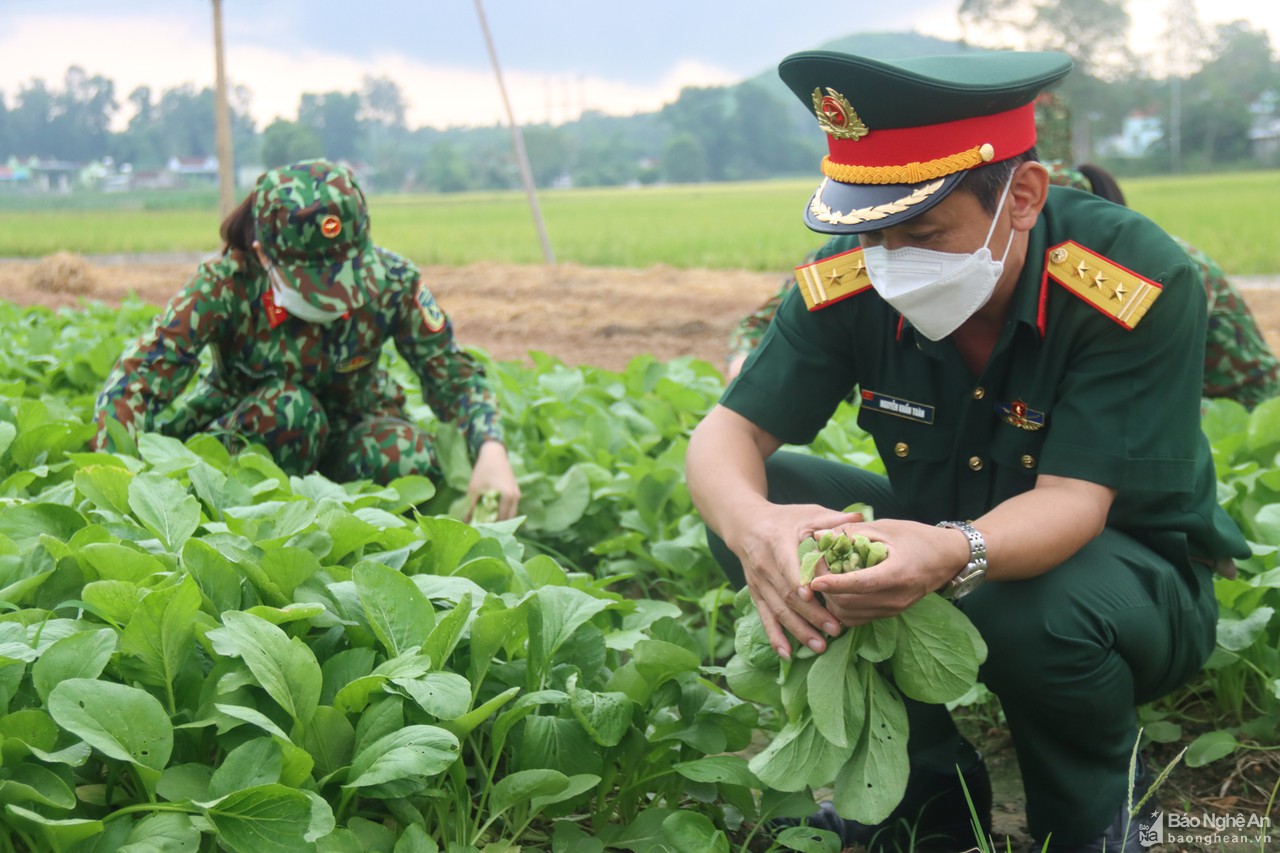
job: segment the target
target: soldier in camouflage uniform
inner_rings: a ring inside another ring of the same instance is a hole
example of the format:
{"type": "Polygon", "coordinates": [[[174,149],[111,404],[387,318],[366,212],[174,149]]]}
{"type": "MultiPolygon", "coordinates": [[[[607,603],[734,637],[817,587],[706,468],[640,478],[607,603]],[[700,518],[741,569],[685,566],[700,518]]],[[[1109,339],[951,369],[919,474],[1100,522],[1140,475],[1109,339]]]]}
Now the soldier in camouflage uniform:
{"type": "Polygon", "coordinates": [[[1033,103],[1037,133],[1036,148],[1043,161],[1059,161],[1065,163],[1075,162],[1072,139],[1071,114],[1067,100],[1054,91],[1045,91],[1040,94],[1033,103]]]}
{"type": "Polygon", "coordinates": [[[265,172],[252,192],[222,224],[223,254],[202,264],[148,332],[126,348],[97,398],[95,446],[111,451],[122,436],[150,430],[182,438],[202,431],[266,446],[284,471],[300,475],[316,470],[335,480],[368,479],[383,483],[407,474],[439,474],[430,437],[407,418],[405,390],[378,363],[388,340],[420,378],[425,401],[440,418],[461,427],[476,463],[469,490],[472,506],[483,493],[498,492],[500,516],[514,516],[520,493],[507,457],[494,398],[481,365],[456,344],[451,324],[411,262],[371,242],[366,200],[348,168],[313,159],[265,172]],[[203,351],[210,364],[191,390],[183,394],[200,365],[203,351]]]}
{"type": "MultiPolygon", "coordinates": [[[[1171,235],[1200,269],[1209,309],[1202,394],[1209,398],[1231,398],[1251,409],[1263,401],[1280,395],[1280,363],[1271,351],[1239,291],[1232,285],[1216,262],[1181,238],[1171,235]]],[[[740,322],[730,335],[727,379],[735,378],[749,354],[759,343],[782,299],[797,282],[793,276],[786,279],[779,292],[740,322]]],[[[1052,184],[1090,192],[1122,205],[1127,202],[1111,174],[1095,166],[1070,167],[1059,161],[1045,161],[1052,184]]],[[[1062,127],[1062,121],[1040,122],[1041,102],[1036,102],[1038,126],[1062,127]]],[[[802,265],[812,262],[817,256],[815,251],[807,256],[802,265]]]]}

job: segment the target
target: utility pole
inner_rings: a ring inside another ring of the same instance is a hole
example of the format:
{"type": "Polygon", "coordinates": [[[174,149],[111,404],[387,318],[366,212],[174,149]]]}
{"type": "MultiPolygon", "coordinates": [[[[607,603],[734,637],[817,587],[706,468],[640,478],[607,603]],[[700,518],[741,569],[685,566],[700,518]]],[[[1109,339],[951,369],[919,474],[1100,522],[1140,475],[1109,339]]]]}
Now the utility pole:
{"type": "Polygon", "coordinates": [[[520,129],[515,120],[503,79],[494,45],[487,23],[481,0],[474,0],[479,21],[491,60],[513,137],[513,142],[517,159],[529,204],[541,242],[545,263],[549,265],[555,265],[555,260],[540,209],[533,179],[520,129]]]}
{"type": "Polygon", "coordinates": [[[1163,39],[1165,47],[1164,63],[1170,95],[1169,119],[1167,131],[1170,153],[1170,168],[1174,174],[1182,173],[1183,161],[1182,117],[1183,109],[1183,83],[1193,75],[1202,65],[1206,38],[1197,14],[1194,0],[1169,0],[1166,16],[1168,23],[1163,39]]]}
{"type": "Polygon", "coordinates": [[[235,183],[233,150],[223,48],[222,16],[221,12],[222,0],[212,0],[215,49],[215,117],[216,151],[218,161],[220,210],[222,217],[226,217],[235,206],[235,183]]]}

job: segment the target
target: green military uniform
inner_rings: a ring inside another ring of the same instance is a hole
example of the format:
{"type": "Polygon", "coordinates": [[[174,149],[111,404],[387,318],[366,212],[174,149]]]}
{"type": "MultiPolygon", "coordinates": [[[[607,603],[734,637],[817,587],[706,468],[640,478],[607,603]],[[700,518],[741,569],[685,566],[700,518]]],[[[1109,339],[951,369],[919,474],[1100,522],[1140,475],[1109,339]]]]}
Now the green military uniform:
{"type": "MultiPolygon", "coordinates": [[[[1202,395],[1207,398],[1229,398],[1251,408],[1263,401],[1280,395],[1280,362],[1268,345],[1243,297],[1226,276],[1219,265],[1200,250],[1178,237],[1174,238],[1199,268],[1208,302],[1209,319],[1207,327],[1202,395]]],[[[749,354],[759,343],[785,295],[797,285],[792,275],[785,280],[780,290],[759,308],[742,319],[732,332],[729,341],[730,358],[749,354]]],[[[1081,172],[1058,161],[1047,161],[1051,184],[1093,192],[1088,178],[1081,172]]],[[[818,255],[812,252],[801,264],[811,263],[818,255]]],[[[1038,122],[1042,134],[1046,125],[1038,122]]]]}
{"type": "MultiPolygon", "coordinates": [[[[128,347],[109,376],[97,400],[98,445],[112,449],[108,423],[116,420],[130,432],[157,431],[182,438],[204,430],[265,445],[288,474],[318,470],[337,480],[368,478],[383,482],[411,473],[435,473],[437,466],[429,437],[406,417],[406,394],[380,363],[384,345],[390,341],[420,379],[424,398],[437,416],[462,428],[474,455],[485,440],[502,440],[495,402],[481,365],[456,344],[450,323],[411,262],[373,244],[342,248],[340,239],[359,225],[367,232],[367,213],[345,170],[324,164],[306,167],[326,178],[337,174],[344,183],[323,204],[304,196],[305,223],[282,221],[273,243],[279,250],[273,264],[315,256],[325,249],[291,244],[289,236],[306,227],[305,239],[332,240],[337,251],[360,259],[344,289],[301,286],[292,278],[298,292],[311,295],[317,321],[303,320],[280,307],[270,272],[248,252],[232,249],[203,264],[148,331],[128,347]],[[183,393],[199,369],[203,352],[209,352],[209,366],[190,391],[183,393]]],[[[259,213],[259,234],[278,208],[268,206],[259,213]]],[[[278,184],[259,185],[258,195],[280,194],[278,184]]],[[[301,185],[307,169],[282,172],[301,185]]]]}
{"type": "MultiPolygon", "coordinates": [[[[1135,706],[1166,694],[1195,674],[1213,648],[1217,618],[1210,565],[1250,553],[1242,535],[1216,503],[1216,476],[1198,419],[1206,313],[1199,271],[1178,245],[1143,216],[1090,195],[1054,186],[1028,240],[1027,255],[1003,329],[982,375],[974,376],[948,337],[930,341],[875,291],[860,257],[858,233],[901,223],[954,185],[954,156],[906,166],[916,182],[879,179],[892,152],[860,148],[854,129],[870,140],[909,110],[935,108],[947,130],[981,108],[996,115],[991,128],[963,128],[971,140],[1015,138],[1029,120],[1017,113],[1019,93],[1066,72],[1041,57],[955,63],[941,57],[893,66],[835,54],[802,54],[783,63],[783,78],[803,100],[809,93],[832,142],[831,161],[805,215],[810,228],[836,234],[782,302],[764,337],[720,402],[786,444],[808,444],[851,393],[860,401],[858,422],[874,439],[888,477],[800,454],[777,452],[766,463],[769,501],[841,507],[866,501],[878,516],[927,523],[980,517],[1002,502],[1033,489],[1040,474],[1081,479],[1116,490],[1105,530],[1055,569],[1030,579],[983,584],[960,602],[990,648],[980,678],[999,696],[1017,749],[1032,835],[1064,846],[1095,845],[1124,800],[1130,756],[1137,737],[1135,706]],[[1006,100],[981,100],[990,89],[1006,100]],[[956,83],[972,70],[974,84],[956,83]]],[[[943,707],[912,705],[911,752],[949,754],[946,744],[958,737],[943,707]]],[[[880,133],[888,145],[945,145],[952,135],[930,126],[927,139],[880,133]]],[[[711,544],[725,571],[742,583],[739,561],[713,534],[711,544]]],[[[1031,148],[1033,136],[1016,138],[1005,158],[1031,148]]],[[[975,166],[990,158],[990,147],[974,145],[975,166]]]]}
{"type": "MultiPolygon", "coordinates": [[[[1209,398],[1230,398],[1250,408],[1268,399],[1280,396],[1280,362],[1267,343],[1242,295],[1231,283],[1219,265],[1202,251],[1177,236],[1173,237],[1198,267],[1204,285],[1209,314],[1205,351],[1203,396],[1209,398]]],[[[1060,162],[1046,162],[1052,183],[1097,193],[1085,174],[1060,162]]]]}
{"type": "MultiPolygon", "coordinates": [[[[779,453],[769,464],[770,499],[786,502],[815,501],[833,508],[869,501],[879,517],[899,517],[927,523],[980,516],[1000,502],[1031,488],[1039,473],[1086,479],[1118,490],[1106,533],[1062,566],[1034,580],[983,586],[962,602],[992,650],[981,678],[1001,698],[1023,769],[1031,831],[1038,837],[1090,838],[1111,818],[1124,790],[1128,757],[1136,735],[1134,705],[1163,696],[1195,673],[1213,648],[1217,609],[1205,560],[1249,554],[1244,542],[1217,505],[1211,454],[1198,424],[1199,361],[1186,355],[1204,336],[1204,309],[1197,272],[1173,241],[1128,210],[1081,194],[1055,191],[1035,229],[1011,318],[984,375],[973,378],[948,340],[933,342],[918,334],[870,289],[811,313],[797,288],[785,299],[761,344],[721,402],[788,444],[809,444],[847,394],[859,389],[859,424],[874,437],[889,483],[862,472],[779,453]],[[1071,238],[1127,268],[1148,270],[1164,289],[1145,317],[1131,331],[1043,274],[1049,247],[1071,238]],[[1116,244],[1122,224],[1145,233],[1116,244]]],[[[852,235],[831,240],[821,257],[858,244],[852,235]]]]}

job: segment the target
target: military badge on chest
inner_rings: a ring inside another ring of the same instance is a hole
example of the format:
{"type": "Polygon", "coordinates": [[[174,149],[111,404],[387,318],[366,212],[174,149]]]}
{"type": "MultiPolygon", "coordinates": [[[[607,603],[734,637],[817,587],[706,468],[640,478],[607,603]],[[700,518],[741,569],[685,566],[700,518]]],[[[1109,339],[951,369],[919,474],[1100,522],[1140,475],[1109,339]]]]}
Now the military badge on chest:
{"type": "Polygon", "coordinates": [[[1030,408],[1023,400],[1015,399],[1010,402],[997,402],[996,407],[997,413],[1004,422],[1023,430],[1034,431],[1042,429],[1046,422],[1046,413],[1030,408]]]}

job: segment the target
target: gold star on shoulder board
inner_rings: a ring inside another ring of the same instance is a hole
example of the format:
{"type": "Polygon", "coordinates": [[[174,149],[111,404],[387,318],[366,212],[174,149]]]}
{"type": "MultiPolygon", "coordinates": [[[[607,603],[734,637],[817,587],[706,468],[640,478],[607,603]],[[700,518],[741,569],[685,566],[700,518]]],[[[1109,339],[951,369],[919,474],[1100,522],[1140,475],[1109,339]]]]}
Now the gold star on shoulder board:
{"type": "Polygon", "coordinates": [[[1161,293],[1161,285],[1074,241],[1066,241],[1048,249],[1045,254],[1046,270],[1050,278],[1093,307],[1128,329],[1134,328],[1161,293]]]}
{"type": "Polygon", "coordinates": [[[860,247],[796,268],[796,279],[807,306],[811,311],[869,289],[870,284],[860,247]]]}

